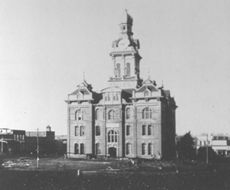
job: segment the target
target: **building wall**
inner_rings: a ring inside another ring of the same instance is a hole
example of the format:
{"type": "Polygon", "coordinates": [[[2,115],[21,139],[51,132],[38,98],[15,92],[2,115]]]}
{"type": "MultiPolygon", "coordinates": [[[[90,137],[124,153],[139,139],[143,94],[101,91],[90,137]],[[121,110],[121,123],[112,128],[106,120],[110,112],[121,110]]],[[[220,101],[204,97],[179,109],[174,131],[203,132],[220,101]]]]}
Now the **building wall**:
{"type": "Polygon", "coordinates": [[[93,136],[92,128],[93,130],[92,121],[92,104],[85,102],[84,103],[74,104],[70,104],[69,107],[69,135],[70,135],[68,139],[68,154],[73,157],[85,157],[85,155],[94,153],[93,152],[92,143],[92,134],[93,136]],[[84,144],[84,149],[83,154],[76,155],[75,152],[75,144],[78,144],[79,148],[81,145],[79,144],[84,144]],[[76,111],[82,111],[82,115],[83,117],[84,118],[80,119],[75,118],[75,115],[76,111]],[[82,131],[82,135],[81,132],[81,127],[83,127],[82,131]]]}
{"type": "Polygon", "coordinates": [[[68,103],[68,140],[67,155],[70,157],[84,157],[88,154],[94,154],[98,156],[105,156],[128,157],[132,158],[136,157],[143,158],[159,158],[171,156],[175,150],[175,112],[176,106],[173,98],[171,98],[169,91],[163,90],[163,87],[157,87],[156,82],[149,79],[144,81],[139,77],[140,69],[140,64],[141,57],[138,52],[140,47],[139,40],[133,38],[132,25],[132,17],[126,12],[127,19],[121,25],[121,30],[120,37],[113,42],[111,54],[113,70],[114,75],[109,78],[109,87],[102,90],[100,94],[92,91],[92,86],[85,81],[73,92],[68,95],[68,100],[65,101],[68,103]],[[85,126],[85,135],[75,135],[75,126],[85,126]],[[77,110],[82,110],[84,115],[83,119],[79,120],[74,117],[77,110]],[[80,153],[74,144],[85,144],[85,149],[84,153],[80,153]],[[143,118],[143,111],[148,112],[151,110],[151,117],[147,116],[143,118]],[[130,108],[130,118],[126,117],[126,110],[130,108]],[[97,134],[96,126],[100,126],[100,135],[97,134]],[[114,111],[114,118],[110,119],[110,112],[114,111]],[[129,126],[129,132],[127,132],[127,126],[129,126]]]}
{"type": "Polygon", "coordinates": [[[117,151],[115,156],[119,157],[126,157],[133,158],[137,157],[142,158],[161,158],[163,154],[167,154],[168,148],[163,151],[164,145],[167,147],[174,148],[174,139],[175,127],[173,117],[167,111],[166,113],[167,107],[162,110],[162,102],[157,99],[147,101],[143,100],[138,101],[133,104],[132,103],[121,105],[122,104],[108,105],[92,104],[88,103],[82,104],[69,104],[70,124],[70,136],[68,139],[67,153],[69,153],[69,157],[86,157],[87,154],[94,154],[98,156],[109,156],[109,147],[115,147],[117,151]],[[118,133],[118,142],[108,142],[108,134],[112,129],[118,133]],[[152,110],[152,119],[143,119],[142,116],[143,109],[147,107],[152,110]],[[84,143],[85,149],[84,154],[75,154],[75,143],[79,144],[84,143]],[[84,126],[85,130],[84,135],[80,136],[75,134],[75,126],[84,126]],[[75,112],[80,109],[83,110],[83,120],[75,120],[75,112]],[[109,119],[108,114],[112,109],[115,113],[114,119],[109,119]],[[130,118],[126,119],[126,109],[130,108],[130,118]],[[100,135],[96,134],[96,126],[99,126],[100,130],[100,135]],[[131,144],[131,150],[127,153],[127,143],[131,144]],[[151,126],[151,134],[148,134],[148,126],[151,126]],[[129,134],[127,136],[127,126],[130,126],[129,134]],[[143,153],[142,147],[145,142],[145,152],[143,153]],[[147,126],[143,135],[143,125],[147,126]],[[148,144],[151,144],[151,151],[149,152],[148,144]],[[99,152],[97,149],[97,144],[99,144],[99,152]],[[97,109],[98,114],[96,117],[95,115],[97,109]],[[173,145],[170,147],[169,143],[173,145]],[[165,130],[162,129],[163,126],[165,130]]]}

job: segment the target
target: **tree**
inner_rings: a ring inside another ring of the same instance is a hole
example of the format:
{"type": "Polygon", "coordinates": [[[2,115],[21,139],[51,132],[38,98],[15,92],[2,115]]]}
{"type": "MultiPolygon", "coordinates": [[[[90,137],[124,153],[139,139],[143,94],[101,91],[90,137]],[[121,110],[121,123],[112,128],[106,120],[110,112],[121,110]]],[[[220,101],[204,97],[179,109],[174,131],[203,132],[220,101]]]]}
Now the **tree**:
{"type": "Polygon", "coordinates": [[[188,159],[190,160],[195,159],[195,151],[194,140],[189,131],[188,133],[187,133],[183,136],[180,138],[179,139],[177,143],[177,150],[179,159],[185,160],[188,159]]]}

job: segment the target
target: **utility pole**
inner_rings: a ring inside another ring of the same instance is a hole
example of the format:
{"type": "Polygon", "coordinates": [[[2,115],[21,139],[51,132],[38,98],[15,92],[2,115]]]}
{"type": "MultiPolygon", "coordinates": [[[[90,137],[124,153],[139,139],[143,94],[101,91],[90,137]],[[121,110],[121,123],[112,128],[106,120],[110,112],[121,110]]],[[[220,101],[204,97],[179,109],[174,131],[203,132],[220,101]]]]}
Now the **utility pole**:
{"type": "Polygon", "coordinates": [[[39,133],[38,135],[39,129],[37,127],[37,169],[39,166],[39,133]]]}
{"type": "Polygon", "coordinates": [[[206,142],[207,140],[206,145],[206,164],[210,163],[209,162],[208,147],[209,149],[208,145],[209,147],[208,143],[209,145],[208,135],[207,133],[207,138],[206,142]]]}
{"type": "Polygon", "coordinates": [[[1,151],[0,152],[4,153],[3,152],[3,137],[1,140],[1,151]]]}

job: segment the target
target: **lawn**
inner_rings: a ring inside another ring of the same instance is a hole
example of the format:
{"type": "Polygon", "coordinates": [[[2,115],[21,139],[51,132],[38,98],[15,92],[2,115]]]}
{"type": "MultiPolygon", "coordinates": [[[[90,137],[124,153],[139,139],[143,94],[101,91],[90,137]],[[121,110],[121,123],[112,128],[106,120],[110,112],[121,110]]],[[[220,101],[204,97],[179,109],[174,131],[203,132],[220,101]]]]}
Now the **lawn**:
{"type": "MultiPolygon", "coordinates": [[[[0,190],[70,190],[74,189],[91,190],[100,190],[104,189],[109,190],[143,190],[147,189],[160,190],[230,190],[230,169],[218,169],[211,166],[207,167],[203,165],[196,165],[190,164],[184,165],[176,164],[172,162],[152,161],[146,161],[138,164],[138,166],[130,164],[129,160],[72,160],[60,158],[41,158],[39,161],[39,168],[36,170],[36,158],[19,158],[26,163],[29,162],[30,165],[15,166],[8,168],[0,168],[0,190]],[[83,171],[79,177],[78,170],[83,171]]],[[[16,163],[18,158],[5,159],[1,161],[7,161],[11,160],[16,163]]]]}

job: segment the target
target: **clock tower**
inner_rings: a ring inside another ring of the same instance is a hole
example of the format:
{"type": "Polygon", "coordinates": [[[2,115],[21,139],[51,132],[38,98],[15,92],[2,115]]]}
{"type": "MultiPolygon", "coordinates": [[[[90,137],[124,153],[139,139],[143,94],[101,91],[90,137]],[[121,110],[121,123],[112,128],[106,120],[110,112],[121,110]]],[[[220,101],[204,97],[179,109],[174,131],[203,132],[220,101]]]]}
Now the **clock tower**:
{"type": "Polygon", "coordinates": [[[117,86],[123,89],[131,88],[135,88],[141,85],[141,81],[139,76],[140,72],[140,67],[139,65],[141,57],[138,51],[140,47],[139,42],[139,40],[133,38],[133,34],[132,30],[133,20],[131,16],[125,11],[123,15],[122,21],[120,24],[120,38],[114,41],[112,45],[112,50],[110,54],[112,58],[114,71],[114,75],[110,78],[109,82],[110,82],[112,86],[117,86]]]}

